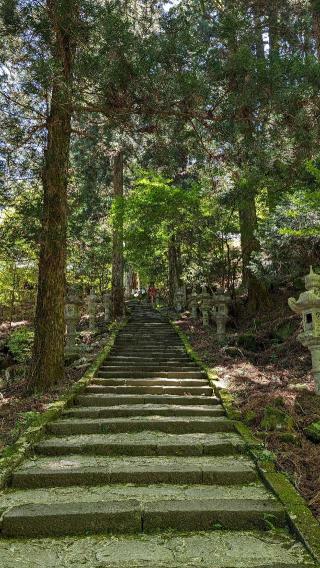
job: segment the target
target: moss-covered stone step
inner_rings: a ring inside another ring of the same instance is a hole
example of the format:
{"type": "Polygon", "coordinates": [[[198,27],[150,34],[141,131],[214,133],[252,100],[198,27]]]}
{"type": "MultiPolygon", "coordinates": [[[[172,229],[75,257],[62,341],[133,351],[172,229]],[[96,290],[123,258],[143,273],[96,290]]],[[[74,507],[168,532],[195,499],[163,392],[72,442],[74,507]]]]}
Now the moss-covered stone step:
{"type": "Polygon", "coordinates": [[[133,378],[127,377],[109,378],[105,378],[101,377],[101,373],[99,371],[98,377],[93,380],[91,384],[98,384],[106,386],[173,386],[196,387],[207,387],[208,383],[207,379],[197,379],[199,378],[192,379],[166,378],[161,376],[162,374],[160,370],[158,373],[159,377],[145,378],[141,378],[137,377],[133,378]]]}
{"type": "Polygon", "coordinates": [[[103,407],[99,406],[75,406],[70,408],[63,413],[64,417],[103,418],[117,417],[144,416],[150,416],[154,415],[161,416],[216,416],[224,416],[225,412],[222,405],[204,405],[200,406],[172,405],[158,405],[146,404],[132,405],[126,405],[110,407],[110,406],[103,407]]]}
{"type": "Polygon", "coordinates": [[[102,366],[99,371],[98,374],[102,376],[101,373],[106,373],[115,372],[119,373],[122,372],[129,373],[129,377],[131,372],[135,373],[139,373],[139,376],[143,377],[144,373],[148,373],[148,377],[152,373],[157,373],[157,376],[168,373],[176,373],[185,372],[198,373],[199,368],[195,366],[186,366],[180,365],[154,364],[145,365],[137,364],[132,364],[116,363],[112,362],[112,364],[102,366]]]}
{"type": "Polygon", "coordinates": [[[190,531],[199,530],[210,530],[217,525],[226,530],[264,529],[269,528],[267,518],[272,518],[274,527],[285,527],[286,517],[283,507],[277,502],[271,500],[219,499],[212,498],[207,500],[169,500],[148,502],[143,505],[135,500],[95,502],[78,502],[58,504],[29,504],[13,507],[3,514],[1,525],[2,534],[6,537],[60,536],[69,535],[108,533],[117,534],[147,532],[166,529],[190,531]]]}
{"type": "Polygon", "coordinates": [[[257,472],[252,461],[239,456],[225,457],[114,457],[108,457],[77,455],[70,455],[66,458],[49,458],[41,457],[27,461],[13,473],[12,482],[13,487],[27,488],[78,485],[99,485],[107,483],[128,483],[143,484],[158,483],[189,484],[216,484],[227,485],[248,483],[257,481],[257,472]]]}
{"type": "Polygon", "coordinates": [[[45,455],[55,455],[59,456],[73,454],[112,455],[137,455],[141,456],[174,455],[189,456],[214,455],[218,456],[233,455],[244,450],[244,443],[238,434],[221,433],[211,434],[168,434],[160,432],[145,431],[137,433],[111,434],[96,434],[49,438],[36,445],[35,449],[38,454],[45,455]]]}
{"type": "Polygon", "coordinates": [[[119,536],[96,535],[92,536],[19,540],[0,540],[0,554],[2,566],[6,568],[28,568],[43,567],[50,568],[78,566],[85,568],[139,568],[147,566],[151,568],[290,568],[315,568],[315,563],[302,545],[298,543],[284,530],[270,531],[247,531],[233,532],[216,530],[216,531],[193,533],[168,533],[119,536]]]}
{"type": "Polygon", "coordinates": [[[216,405],[220,402],[218,398],[214,396],[192,396],[187,394],[182,396],[176,395],[150,395],[116,394],[105,394],[100,389],[97,393],[86,394],[78,396],[75,402],[76,404],[86,406],[111,406],[129,404],[153,404],[178,405],[193,406],[198,404],[201,405],[216,405]]]}
{"type": "Polygon", "coordinates": [[[152,378],[152,377],[156,378],[189,379],[207,379],[206,373],[200,370],[196,370],[180,371],[179,369],[170,371],[161,370],[151,371],[140,371],[142,370],[125,371],[121,369],[110,369],[106,370],[100,369],[98,373],[98,377],[105,378],[123,378],[121,377],[128,378],[152,378]]]}
{"type": "Polygon", "coordinates": [[[116,386],[107,386],[93,383],[86,388],[86,393],[125,394],[159,395],[163,394],[172,395],[182,395],[189,394],[195,396],[205,395],[210,397],[213,393],[212,387],[206,386],[196,387],[170,386],[162,385],[154,386],[128,386],[124,385],[116,386]]]}
{"type": "Polygon", "coordinates": [[[178,358],[171,359],[167,357],[159,357],[156,359],[151,357],[139,356],[130,356],[120,355],[118,356],[114,355],[105,360],[104,365],[115,364],[119,363],[131,365],[148,366],[150,365],[158,367],[164,364],[168,367],[172,367],[176,368],[177,365],[181,365],[185,367],[192,368],[198,368],[197,365],[186,356],[182,356],[178,358]]]}
{"type": "Polygon", "coordinates": [[[169,417],[153,416],[146,417],[142,416],[135,416],[127,418],[101,418],[95,419],[86,418],[78,419],[74,418],[57,420],[47,425],[47,431],[53,434],[63,436],[70,434],[98,434],[122,432],[124,433],[153,430],[175,434],[181,434],[195,432],[234,432],[234,425],[232,421],[224,417],[213,417],[199,416],[177,417],[173,416],[169,417]]]}
{"type": "Polygon", "coordinates": [[[212,499],[225,500],[237,500],[242,499],[249,500],[276,501],[275,497],[269,492],[263,484],[259,482],[242,485],[233,485],[229,486],[219,485],[184,485],[164,484],[154,485],[114,484],[84,487],[80,486],[55,487],[32,489],[9,489],[4,492],[0,493],[0,516],[14,506],[19,506],[31,503],[40,504],[68,503],[81,501],[88,502],[124,501],[128,499],[138,500],[142,504],[161,501],[208,500],[212,499]]]}

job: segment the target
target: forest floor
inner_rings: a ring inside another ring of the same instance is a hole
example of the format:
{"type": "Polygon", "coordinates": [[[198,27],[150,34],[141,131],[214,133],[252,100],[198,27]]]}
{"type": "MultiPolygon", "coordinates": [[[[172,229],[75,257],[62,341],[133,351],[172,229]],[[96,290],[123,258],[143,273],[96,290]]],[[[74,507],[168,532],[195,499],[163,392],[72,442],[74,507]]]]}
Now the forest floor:
{"type": "Polygon", "coordinates": [[[182,330],[186,333],[194,349],[209,368],[214,368],[218,375],[221,385],[229,390],[235,398],[235,404],[240,411],[244,422],[251,427],[255,435],[264,441],[269,451],[273,452],[276,457],[278,469],[287,473],[295,486],[304,497],[316,516],[320,519],[320,446],[306,437],[305,430],[311,423],[320,420],[320,396],[315,395],[313,378],[311,372],[311,358],[307,349],[303,348],[297,339],[300,328],[301,318],[292,314],[287,305],[288,293],[284,290],[272,298],[271,307],[257,315],[254,320],[246,315],[245,306],[239,304],[237,311],[237,318],[231,318],[228,339],[228,346],[223,347],[215,341],[214,328],[204,329],[200,320],[195,322],[186,316],[177,322],[182,330]]]}
{"type": "MultiPolygon", "coordinates": [[[[1,372],[0,379],[0,455],[5,446],[12,444],[34,419],[34,413],[45,411],[51,403],[59,399],[74,382],[78,381],[88,368],[106,342],[108,333],[102,323],[101,328],[95,335],[85,330],[87,324],[83,322],[81,336],[82,351],[78,359],[66,366],[65,378],[48,392],[40,395],[28,393],[28,369],[27,365],[17,364],[9,367],[1,372]]],[[[0,336],[3,340],[8,333],[8,327],[5,323],[0,326],[0,336]]],[[[29,325],[27,321],[21,321],[12,326],[13,329],[29,325]]]]}

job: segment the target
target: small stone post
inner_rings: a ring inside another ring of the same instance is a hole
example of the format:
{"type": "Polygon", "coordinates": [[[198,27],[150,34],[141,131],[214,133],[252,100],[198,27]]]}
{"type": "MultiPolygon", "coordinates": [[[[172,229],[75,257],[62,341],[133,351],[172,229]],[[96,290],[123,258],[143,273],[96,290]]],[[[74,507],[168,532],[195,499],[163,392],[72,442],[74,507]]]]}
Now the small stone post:
{"type": "Polygon", "coordinates": [[[175,295],[175,308],[178,313],[182,312],[183,308],[184,293],[183,292],[181,288],[178,288],[175,295]]]}
{"type": "Polygon", "coordinates": [[[76,327],[79,321],[79,317],[80,309],[81,302],[76,292],[72,290],[70,290],[67,295],[67,299],[65,307],[66,334],[65,351],[66,358],[77,354],[78,350],[78,346],[76,344],[76,340],[77,334],[76,327]]]}
{"type": "Polygon", "coordinates": [[[291,309],[296,313],[302,315],[303,321],[303,332],[298,337],[299,341],[310,350],[312,358],[312,369],[315,379],[315,386],[317,394],[320,394],[320,276],[314,273],[311,266],[309,275],[305,277],[305,285],[306,291],[302,293],[297,301],[293,298],[289,298],[288,302],[291,309]]]}
{"type": "Polygon", "coordinates": [[[209,315],[211,303],[211,297],[207,290],[206,284],[202,286],[201,299],[201,309],[202,313],[203,325],[205,327],[209,327],[209,315]]]}
{"type": "Polygon", "coordinates": [[[217,292],[214,296],[213,301],[213,316],[215,320],[217,328],[217,335],[218,339],[223,339],[226,334],[226,325],[229,318],[228,311],[228,307],[231,300],[230,296],[224,293],[226,292],[222,288],[217,290],[217,292]]]}
{"type": "Polygon", "coordinates": [[[197,292],[195,286],[192,290],[192,292],[190,302],[191,311],[192,317],[193,319],[197,319],[198,315],[198,297],[197,292]]]}
{"type": "Polygon", "coordinates": [[[89,318],[89,329],[91,332],[95,332],[96,328],[96,321],[97,301],[97,297],[94,289],[93,288],[90,290],[90,294],[87,297],[87,302],[89,318]]]}
{"type": "Polygon", "coordinates": [[[111,308],[111,295],[109,292],[105,292],[103,296],[104,314],[104,320],[106,323],[109,322],[110,318],[111,308]]]}

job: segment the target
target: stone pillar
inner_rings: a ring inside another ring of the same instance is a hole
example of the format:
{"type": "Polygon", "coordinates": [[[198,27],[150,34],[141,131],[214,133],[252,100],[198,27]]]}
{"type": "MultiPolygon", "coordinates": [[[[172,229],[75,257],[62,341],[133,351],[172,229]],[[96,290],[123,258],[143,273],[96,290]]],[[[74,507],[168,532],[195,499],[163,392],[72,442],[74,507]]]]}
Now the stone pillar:
{"type": "Polygon", "coordinates": [[[231,300],[230,296],[225,293],[224,289],[218,289],[217,293],[213,296],[213,316],[215,320],[217,328],[217,335],[218,339],[223,339],[226,334],[226,325],[229,318],[228,312],[229,312],[228,306],[231,300]]]}
{"type": "Polygon", "coordinates": [[[65,356],[69,357],[77,354],[79,350],[78,346],[76,344],[76,340],[77,334],[76,327],[79,321],[80,306],[81,304],[79,297],[74,290],[70,290],[67,295],[67,299],[65,307],[66,334],[65,351],[65,356]]]}
{"type": "Polygon", "coordinates": [[[183,304],[184,296],[183,292],[181,288],[178,288],[175,295],[175,308],[177,312],[181,313],[183,309],[183,304]]]}
{"type": "Polygon", "coordinates": [[[209,327],[209,315],[211,304],[211,297],[207,290],[206,284],[202,286],[201,299],[201,309],[203,322],[203,326],[205,327],[209,327]]]}
{"type": "Polygon", "coordinates": [[[303,332],[298,337],[299,341],[310,350],[312,358],[312,369],[315,380],[315,386],[317,394],[320,394],[320,276],[314,273],[311,266],[309,275],[305,277],[305,285],[306,291],[302,293],[297,301],[293,298],[289,298],[288,302],[291,309],[302,316],[303,324],[303,332]]]}
{"type": "Polygon", "coordinates": [[[195,286],[192,290],[192,292],[190,302],[191,311],[192,317],[193,319],[197,319],[198,315],[198,297],[197,292],[195,286]]]}
{"type": "Polygon", "coordinates": [[[96,323],[97,301],[97,297],[94,289],[93,288],[90,290],[90,294],[87,297],[87,303],[89,318],[89,329],[92,333],[96,331],[96,323]]]}
{"type": "Polygon", "coordinates": [[[111,295],[109,292],[105,292],[103,295],[104,316],[104,320],[106,323],[109,322],[111,313],[111,295]]]}

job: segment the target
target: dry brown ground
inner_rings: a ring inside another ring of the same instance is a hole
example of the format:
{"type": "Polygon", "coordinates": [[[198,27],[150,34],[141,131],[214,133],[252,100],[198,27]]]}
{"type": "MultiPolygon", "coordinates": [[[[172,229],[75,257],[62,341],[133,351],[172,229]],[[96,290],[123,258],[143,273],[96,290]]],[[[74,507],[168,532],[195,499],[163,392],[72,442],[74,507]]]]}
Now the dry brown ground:
{"type": "MultiPolygon", "coordinates": [[[[14,442],[18,437],[26,428],[29,422],[33,417],[32,413],[37,412],[43,412],[47,409],[49,404],[59,399],[64,392],[76,381],[80,379],[104,344],[107,338],[107,333],[92,336],[89,334],[83,334],[83,343],[90,347],[90,351],[83,353],[81,360],[75,362],[66,368],[65,377],[59,384],[55,386],[48,392],[41,395],[29,394],[27,390],[28,383],[27,376],[27,370],[21,366],[17,365],[14,369],[13,377],[6,379],[3,371],[0,381],[0,455],[5,446],[14,442]]],[[[2,326],[1,330],[5,331],[5,326],[2,326]]]]}
{"type": "Polygon", "coordinates": [[[316,515],[320,518],[320,444],[313,443],[305,436],[304,429],[312,422],[320,420],[320,397],[315,396],[313,378],[310,371],[311,359],[308,350],[302,347],[297,339],[300,328],[300,318],[293,315],[286,306],[287,297],[284,292],[281,298],[278,294],[271,309],[261,314],[252,322],[240,308],[237,320],[237,329],[231,330],[230,343],[234,346],[222,348],[214,339],[214,329],[204,330],[199,321],[195,323],[184,317],[178,322],[181,329],[186,332],[194,349],[208,366],[215,368],[220,379],[235,396],[235,403],[256,435],[263,439],[268,449],[276,455],[278,468],[288,474],[294,484],[304,497],[316,515]],[[266,432],[261,423],[265,415],[266,406],[279,407],[292,419],[293,424],[292,439],[284,441],[282,432],[266,432]],[[249,331],[255,333],[258,348],[255,352],[236,347],[238,336],[249,331]],[[275,343],[272,338],[275,328],[289,321],[293,328],[292,335],[281,343],[275,343]]]}

